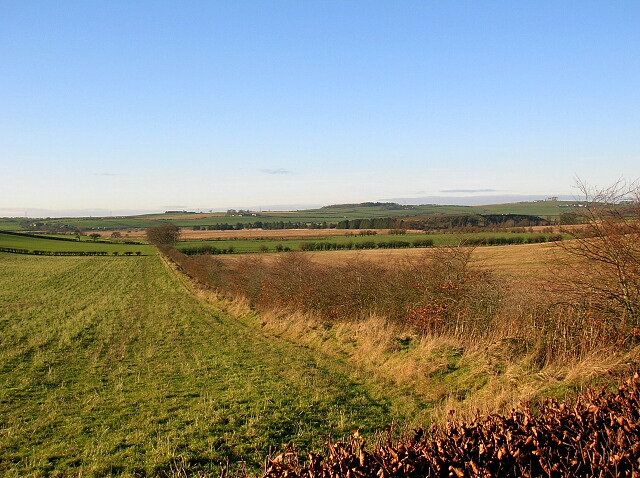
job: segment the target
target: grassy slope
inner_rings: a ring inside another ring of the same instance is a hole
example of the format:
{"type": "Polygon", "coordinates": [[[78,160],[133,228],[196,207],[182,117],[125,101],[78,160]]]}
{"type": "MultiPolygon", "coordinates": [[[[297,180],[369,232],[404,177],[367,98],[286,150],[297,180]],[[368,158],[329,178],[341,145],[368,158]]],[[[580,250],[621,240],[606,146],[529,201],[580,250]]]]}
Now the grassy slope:
{"type": "Polygon", "coordinates": [[[292,440],[304,447],[321,444],[327,434],[342,435],[360,427],[364,432],[383,427],[412,405],[380,396],[381,388],[363,380],[350,378],[349,368],[312,351],[262,334],[221,311],[216,305],[194,297],[156,255],[125,260],[114,258],[40,257],[0,254],[0,457],[0,475],[9,476],[140,474],[170,474],[180,470],[213,470],[226,456],[233,460],[244,458],[255,467],[270,448],[292,440]]]}
{"type": "Polygon", "coordinates": [[[155,254],[155,248],[151,246],[147,245],[93,242],[85,240],[81,241],[75,241],[48,239],[44,239],[36,237],[31,237],[26,235],[22,236],[0,233],[0,247],[23,249],[31,251],[37,250],[54,252],[59,251],[82,252],[90,252],[94,251],[111,253],[116,252],[123,254],[126,252],[141,253],[146,255],[155,254]]]}

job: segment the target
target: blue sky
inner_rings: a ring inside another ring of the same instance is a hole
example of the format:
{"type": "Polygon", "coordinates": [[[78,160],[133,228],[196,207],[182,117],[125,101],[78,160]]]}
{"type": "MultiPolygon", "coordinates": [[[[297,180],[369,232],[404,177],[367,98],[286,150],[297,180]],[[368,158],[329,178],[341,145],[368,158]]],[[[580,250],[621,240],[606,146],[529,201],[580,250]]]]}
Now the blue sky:
{"type": "Polygon", "coordinates": [[[640,176],[640,1],[303,1],[0,1],[0,216],[43,210],[54,212],[237,208],[280,205],[316,205],[394,199],[443,197],[443,202],[460,202],[462,196],[573,195],[576,176],[592,185],[607,186],[620,177],[633,180],[640,176]]]}

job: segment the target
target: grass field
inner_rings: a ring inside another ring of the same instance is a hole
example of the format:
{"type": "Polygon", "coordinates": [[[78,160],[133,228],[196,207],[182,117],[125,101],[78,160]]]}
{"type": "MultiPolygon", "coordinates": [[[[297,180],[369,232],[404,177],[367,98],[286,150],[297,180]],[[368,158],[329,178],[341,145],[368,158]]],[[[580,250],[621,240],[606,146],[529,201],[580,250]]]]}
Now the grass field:
{"type": "Polygon", "coordinates": [[[0,466],[2,476],[181,476],[201,471],[218,475],[220,462],[246,460],[251,470],[257,470],[268,449],[292,441],[303,447],[319,446],[329,434],[340,436],[359,428],[366,433],[387,427],[393,419],[419,415],[421,405],[398,390],[353,374],[355,369],[305,347],[296,346],[252,328],[225,312],[215,303],[194,297],[182,278],[171,271],[158,255],[122,259],[110,257],[40,257],[0,253],[0,466]]]}
{"type": "MultiPolygon", "coordinates": [[[[143,244],[110,243],[98,242],[94,242],[84,237],[82,241],[56,240],[55,238],[47,239],[25,235],[6,234],[0,233],[0,248],[7,248],[24,249],[28,251],[63,252],[100,252],[124,254],[128,252],[135,254],[139,253],[145,255],[156,254],[155,248],[149,245],[143,244]]],[[[74,236],[65,236],[68,238],[74,236]]]]}
{"type": "MultiPolygon", "coordinates": [[[[320,235],[316,236],[308,235],[303,235],[296,237],[291,235],[287,236],[286,232],[282,231],[281,236],[274,234],[256,235],[252,237],[248,236],[229,239],[203,240],[193,239],[181,241],[175,246],[180,250],[208,246],[226,250],[232,248],[234,253],[274,252],[277,245],[294,250],[300,250],[304,244],[317,243],[332,243],[344,245],[351,243],[355,249],[357,244],[372,243],[379,244],[394,241],[400,241],[412,243],[415,241],[432,240],[434,246],[454,246],[469,240],[496,238],[503,238],[507,239],[520,238],[525,242],[530,239],[540,237],[541,233],[534,233],[522,232],[518,233],[498,232],[465,233],[457,234],[428,234],[422,233],[397,235],[379,234],[374,236],[320,235]]],[[[541,234],[548,238],[549,234],[541,234]]]]}

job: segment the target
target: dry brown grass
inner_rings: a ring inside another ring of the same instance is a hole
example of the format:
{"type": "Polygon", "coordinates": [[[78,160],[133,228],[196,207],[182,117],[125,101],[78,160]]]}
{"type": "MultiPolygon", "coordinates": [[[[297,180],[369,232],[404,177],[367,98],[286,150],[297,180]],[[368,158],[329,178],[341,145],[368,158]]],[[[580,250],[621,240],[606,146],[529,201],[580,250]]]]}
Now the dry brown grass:
{"type": "Polygon", "coordinates": [[[535,365],[535,350],[527,349],[525,343],[505,338],[496,338],[476,344],[461,344],[459,339],[443,336],[423,336],[408,328],[379,317],[369,317],[363,320],[323,326],[316,318],[300,313],[279,313],[272,312],[254,316],[255,325],[287,339],[324,352],[352,363],[356,372],[366,375],[373,375],[378,379],[400,389],[417,394],[431,405],[428,409],[417,411],[412,425],[446,421],[450,410],[456,410],[456,418],[471,419],[478,413],[507,413],[519,403],[537,401],[547,396],[564,398],[602,379],[612,381],[630,370],[630,365],[640,357],[640,347],[625,354],[601,353],[595,352],[585,358],[552,363],[542,366],[535,365]]]}
{"type": "MultiPolygon", "coordinates": [[[[426,407],[415,412],[415,424],[446,418],[448,410],[457,409],[457,416],[472,417],[478,408],[483,413],[508,411],[518,403],[550,395],[559,397],[573,393],[596,378],[610,377],[637,360],[640,353],[636,348],[633,356],[621,351],[594,347],[589,338],[575,330],[580,324],[578,316],[564,316],[555,328],[547,320],[562,310],[550,308],[550,299],[544,297],[550,266],[562,249],[550,244],[479,247],[473,251],[473,261],[496,271],[507,280],[507,294],[494,316],[479,324],[480,335],[452,335],[448,332],[422,333],[399,319],[392,320],[373,314],[339,322],[313,312],[303,313],[293,305],[280,305],[254,312],[248,299],[224,300],[222,307],[231,307],[233,314],[266,332],[323,352],[352,364],[356,373],[375,377],[400,391],[421,397],[426,407]],[[565,330],[573,331],[572,344],[563,343],[565,330]]],[[[438,249],[422,250],[346,251],[307,253],[215,256],[215,260],[231,265],[254,258],[269,262],[274,267],[283,266],[280,262],[295,258],[339,266],[369,261],[393,265],[424,254],[438,254],[438,249]]],[[[207,292],[207,298],[220,304],[220,298],[207,292]]]]}

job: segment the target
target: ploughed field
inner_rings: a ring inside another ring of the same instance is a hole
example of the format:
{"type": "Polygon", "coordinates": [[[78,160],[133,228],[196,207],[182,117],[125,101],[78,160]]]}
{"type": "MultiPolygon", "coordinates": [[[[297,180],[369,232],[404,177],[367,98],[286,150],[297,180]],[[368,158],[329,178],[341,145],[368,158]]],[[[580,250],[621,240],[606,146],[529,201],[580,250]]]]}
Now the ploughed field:
{"type": "Polygon", "coordinates": [[[247,460],[249,470],[257,471],[271,447],[279,447],[291,441],[304,449],[321,446],[328,436],[342,437],[359,428],[363,434],[387,427],[395,419],[403,420],[417,404],[355,374],[349,367],[308,348],[297,346],[249,326],[214,302],[198,298],[180,276],[167,267],[160,256],[122,257],[43,257],[0,253],[0,473],[4,476],[180,475],[199,471],[217,473],[227,456],[232,462],[247,460]]]}

